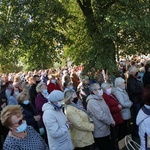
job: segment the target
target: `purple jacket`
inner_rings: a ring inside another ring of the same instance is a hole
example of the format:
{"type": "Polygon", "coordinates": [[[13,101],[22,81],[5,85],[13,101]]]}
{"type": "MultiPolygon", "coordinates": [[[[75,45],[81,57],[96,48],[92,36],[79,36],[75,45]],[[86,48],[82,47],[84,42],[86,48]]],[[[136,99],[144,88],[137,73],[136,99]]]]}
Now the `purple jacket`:
{"type": "Polygon", "coordinates": [[[35,103],[36,109],[38,113],[41,117],[41,121],[39,122],[41,122],[41,126],[43,126],[44,125],[42,119],[43,111],[42,113],[42,108],[43,104],[44,104],[49,101],[40,93],[38,93],[37,98],[36,96],[35,103]]]}

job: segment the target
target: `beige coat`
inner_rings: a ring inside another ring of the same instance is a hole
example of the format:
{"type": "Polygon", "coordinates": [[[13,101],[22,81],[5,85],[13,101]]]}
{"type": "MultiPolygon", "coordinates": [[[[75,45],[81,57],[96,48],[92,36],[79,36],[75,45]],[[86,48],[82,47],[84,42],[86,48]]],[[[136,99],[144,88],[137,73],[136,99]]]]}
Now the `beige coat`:
{"type": "Polygon", "coordinates": [[[94,143],[94,139],[93,136],[92,131],[94,131],[94,125],[93,123],[89,123],[87,114],[83,111],[77,108],[70,105],[67,105],[66,108],[66,113],[67,119],[73,124],[70,127],[72,141],[74,145],[74,148],[79,147],[83,147],[91,145],[94,143]]]}

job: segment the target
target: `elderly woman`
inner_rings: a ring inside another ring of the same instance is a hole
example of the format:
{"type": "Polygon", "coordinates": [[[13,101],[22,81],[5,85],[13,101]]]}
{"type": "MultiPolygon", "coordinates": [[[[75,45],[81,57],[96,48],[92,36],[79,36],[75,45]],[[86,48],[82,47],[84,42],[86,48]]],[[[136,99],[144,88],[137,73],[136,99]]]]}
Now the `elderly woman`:
{"type": "Polygon", "coordinates": [[[43,112],[42,111],[42,107],[44,103],[48,102],[47,98],[49,94],[47,90],[47,87],[45,83],[43,82],[41,82],[37,85],[36,90],[38,94],[36,98],[35,97],[35,102],[36,108],[38,112],[38,113],[42,118],[43,112]]]}
{"type": "Polygon", "coordinates": [[[28,125],[31,125],[38,133],[39,131],[38,122],[40,119],[41,118],[40,115],[39,116],[36,110],[32,104],[30,103],[29,99],[29,95],[27,91],[25,90],[23,90],[18,96],[17,98],[18,102],[18,104],[22,106],[23,110],[23,114],[24,114],[28,125]]]}
{"type": "Polygon", "coordinates": [[[138,68],[134,67],[136,66],[131,66],[129,69],[129,76],[127,80],[127,89],[129,96],[130,100],[133,102],[133,107],[132,105],[133,109],[133,135],[134,137],[138,137],[138,128],[136,124],[136,118],[138,113],[140,109],[143,105],[142,95],[143,89],[143,85],[140,78],[142,78],[139,75],[138,68]]]}
{"type": "Polygon", "coordinates": [[[12,106],[6,106],[2,111],[1,116],[1,120],[3,125],[9,128],[9,132],[3,146],[3,150],[29,150],[27,149],[34,150],[48,150],[48,146],[46,144],[37,132],[31,126],[27,126],[26,122],[22,114],[22,110],[20,106],[19,105],[16,105],[12,106]]]}
{"type": "Polygon", "coordinates": [[[62,101],[64,97],[64,96],[63,92],[58,90],[53,90],[48,97],[48,102],[43,105],[42,109],[44,113],[43,114],[43,121],[45,125],[47,133],[48,141],[50,150],[72,150],[73,148],[71,139],[69,130],[69,126],[67,122],[67,119],[63,112],[61,108],[62,108],[62,101]]]}
{"type": "Polygon", "coordinates": [[[112,92],[112,88],[110,84],[111,83],[105,82],[101,85],[101,87],[103,90],[103,97],[105,101],[109,108],[113,118],[116,124],[115,127],[111,127],[111,136],[113,146],[112,144],[113,147],[114,145],[114,149],[118,149],[118,145],[117,142],[118,144],[117,138],[118,140],[118,133],[123,132],[119,130],[120,125],[123,123],[123,118],[121,112],[122,107],[119,103],[117,99],[112,93],[111,90],[112,92]]]}
{"type": "MultiPolygon", "coordinates": [[[[45,83],[43,82],[41,82],[37,85],[36,90],[38,94],[36,98],[35,99],[35,103],[36,109],[38,113],[41,117],[39,124],[40,131],[43,131],[43,127],[45,129],[45,128],[42,118],[43,114],[42,107],[44,104],[48,102],[47,98],[49,94],[47,90],[47,87],[45,83]]],[[[45,138],[47,142],[47,135],[45,135],[45,138]]],[[[41,132],[39,132],[42,134],[45,134],[41,132]]],[[[45,133],[46,133],[46,129],[45,131],[44,129],[45,133]]]]}
{"type": "Polygon", "coordinates": [[[130,109],[133,103],[131,102],[127,93],[125,89],[126,88],[125,84],[125,80],[123,78],[119,77],[115,79],[115,87],[114,89],[113,87],[112,94],[114,94],[117,99],[119,103],[122,107],[121,113],[123,118],[124,122],[121,128],[122,128],[122,133],[121,131],[122,135],[121,133],[120,138],[124,138],[125,135],[129,133],[129,127],[128,129],[129,120],[131,117],[131,113],[130,109]]]}
{"type": "Polygon", "coordinates": [[[144,89],[143,98],[144,102],[144,106],[142,107],[138,113],[136,120],[137,125],[139,126],[139,130],[140,144],[141,145],[140,150],[148,150],[150,147],[149,139],[150,135],[150,112],[149,114],[150,110],[150,85],[147,85],[144,89]]]}
{"type": "Polygon", "coordinates": [[[95,142],[97,146],[100,150],[111,150],[110,140],[109,135],[110,137],[110,126],[115,126],[115,123],[113,118],[107,105],[102,96],[103,95],[103,91],[100,87],[99,83],[93,83],[95,84],[91,84],[90,87],[91,94],[87,97],[87,110],[88,114],[92,117],[94,124],[94,134],[95,142]]]}
{"type": "Polygon", "coordinates": [[[94,131],[94,124],[90,122],[90,120],[87,114],[86,110],[82,109],[79,107],[74,103],[73,102],[74,100],[77,96],[74,90],[69,90],[65,92],[64,102],[65,104],[65,112],[68,120],[71,124],[71,135],[72,139],[75,149],[75,150],[82,149],[86,150],[90,150],[91,146],[94,142],[94,140],[93,136],[92,131],[94,131]]]}

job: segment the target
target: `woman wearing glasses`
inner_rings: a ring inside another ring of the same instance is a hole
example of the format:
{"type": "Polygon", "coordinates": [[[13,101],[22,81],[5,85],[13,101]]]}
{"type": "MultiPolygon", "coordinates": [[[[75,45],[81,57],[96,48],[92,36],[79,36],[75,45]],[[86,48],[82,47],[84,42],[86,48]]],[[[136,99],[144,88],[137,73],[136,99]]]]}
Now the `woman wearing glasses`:
{"type": "Polygon", "coordinates": [[[19,105],[16,105],[12,106],[7,106],[2,110],[1,115],[1,121],[3,125],[9,128],[9,132],[7,136],[3,146],[3,150],[29,150],[27,149],[34,150],[48,150],[48,147],[44,141],[41,137],[31,126],[27,126],[27,124],[23,117],[21,108],[19,105]]]}

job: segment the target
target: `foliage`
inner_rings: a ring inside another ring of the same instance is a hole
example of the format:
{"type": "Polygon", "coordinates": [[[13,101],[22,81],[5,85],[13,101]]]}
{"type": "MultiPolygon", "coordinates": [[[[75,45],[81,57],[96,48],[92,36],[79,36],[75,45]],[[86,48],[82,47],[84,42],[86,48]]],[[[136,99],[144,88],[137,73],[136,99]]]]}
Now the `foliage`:
{"type": "Polygon", "coordinates": [[[54,61],[59,61],[60,54],[62,50],[63,45],[67,43],[68,41],[62,33],[63,29],[65,26],[65,21],[67,17],[67,13],[59,1],[53,1],[31,0],[33,1],[27,0],[10,0],[1,0],[1,15],[0,24],[2,27],[0,33],[0,47],[1,51],[7,51],[8,53],[12,53],[12,51],[9,51],[10,48],[15,50],[13,57],[14,58],[15,56],[28,66],[30,70],[43,68],[47,68],[53,65],[54,61]],[[18,54],[16,49],[20,49],[18,54]]]}
{"type": "Polygon", "coordinates": [[[23,66],[25,70],[44,69],[53,66],[56,61],[60,64],[61,60],[66,63],[68,57],[75,64],[84,64],[86,72],[93,69],[100,69],[104,68],[113,71],[116,69],[116,57],[130,55],[139,53],[144,54],[149,53],[150,38],[149,29],[150,25],[149,4],[150,6],[149,0],[105,0],[56,0],[52,1],[40,0],[1,0],[0,3],[0,52],[1,66],[8,66],[12,61],[14,66],[23,66]]]}
{"type": "Polygon", "coordinates": [[[100,0],[76,0],[76,5],[73,0],[71,1],[67,1],[68,5],[67,4],[68,11],[74,4],[72,15],[74,15],[75,21],[74,25],[69,25],[71,26],[69,31],[70,35],[77,35],[70,37],[74,39],[74,44],[70,47],[68,47],[67,52],[72,59],[76,62],[80,63],[84,63],[87,71],[93,67],[98,69],[103,68],[107,68],[112,71],[114,70],[116,65],[115,60],[116,62],[116,56],[119,52],[120,56],[132,55],[133,54],[142,53],[144,54],[149,53],[149,28],[150,24],[148,20],[150,20],[149,15],[149,0],[142,1],[142,0],[135,1],[131,1],[119,0],[121,1],[114,0],[108,1],[104,0],[98,1],[100,0]]]}

